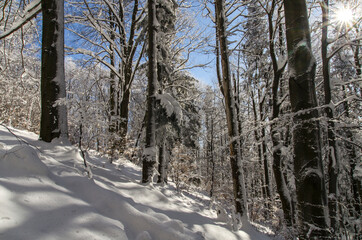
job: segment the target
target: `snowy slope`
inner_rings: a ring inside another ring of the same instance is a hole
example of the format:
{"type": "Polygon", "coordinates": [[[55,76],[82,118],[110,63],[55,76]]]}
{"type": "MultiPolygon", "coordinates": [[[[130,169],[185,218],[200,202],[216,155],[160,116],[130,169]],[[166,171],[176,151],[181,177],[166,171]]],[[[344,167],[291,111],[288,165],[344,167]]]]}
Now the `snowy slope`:
{"type": "Polygon", "coordinates": [[[140,168],[125,160],[120,160],[115,164],[109,164],[106,159],[100,157],[95,153],[89,155],[88,160],[92,168],[93,179],[88,179],[83,167],[82,160],[76,147],[55,140],[51,144],[37,141],[37,135],[28,132],[0,126],[0,239],[12,240],[17,239],[37,240],[46,239],[75,239],[160,240],[213,239],[217,240],[240,239],[264,240],[270,238],[258,232],[249,224],[245,223],[240,231],[232,232],[227,224],[217,219],[215,212],[208,210],[202,200],[207,198],[201,194],[195,194],[188,196],[177,194],[172,186],[164,187],[140,184],[140,168]]]}

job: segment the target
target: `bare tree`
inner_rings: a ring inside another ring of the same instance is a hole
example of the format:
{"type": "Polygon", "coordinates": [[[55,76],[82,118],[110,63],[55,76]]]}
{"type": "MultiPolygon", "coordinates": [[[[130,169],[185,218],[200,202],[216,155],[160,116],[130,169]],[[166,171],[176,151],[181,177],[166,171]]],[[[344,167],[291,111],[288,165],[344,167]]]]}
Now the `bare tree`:
{"type": "Polygon", "coordinates": [[[218,35],[219,50],[221,58],[222,88],[225,101],[225,110],[227,118],[228,131],[230,144],[230,159],[232,172],[234,197],[236,212],[242,217],[247,217],[247,209],[244,176],[242,165],[240,142],[238,138],[239,137],[237,113],[235,107],[235,100],[233,95],[233,91],[231,77],[227,39],[226,24],[227,20],[225,14],[225,0],[215,0],[215,17],[218,35]]]}

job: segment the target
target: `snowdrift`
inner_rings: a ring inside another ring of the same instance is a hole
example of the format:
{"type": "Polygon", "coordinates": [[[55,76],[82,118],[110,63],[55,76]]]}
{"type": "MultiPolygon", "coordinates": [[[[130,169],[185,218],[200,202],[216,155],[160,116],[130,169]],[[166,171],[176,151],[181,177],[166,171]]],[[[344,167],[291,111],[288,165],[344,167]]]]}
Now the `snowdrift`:
{"type": "Polygon", "coordinates": [[[114,164],[109,164],[107,160],[99,156],[95,152],[91,152],[87,158],[93,172],[93,179],[89,179],[83,168],[82,159],[77,148],[64,141],[57,140],[50,143],[45,143],[37,140],[37,135],[28,132],[0,126],[0,238],[9,240],[18,239],[84,239],[151,240],[224,239],[250,239],[254,240],[270,238],[258,232],[249,224],[245,222],[241,231],[232,232],[227,224],[218,220],[215,211],[209,210],[206,206],[207,197],[199,193],[192,194],[188,197],[176,193],[172,185],[164,187],[140,184],[140,168],[125,160],[121,159],[114,164]]]}

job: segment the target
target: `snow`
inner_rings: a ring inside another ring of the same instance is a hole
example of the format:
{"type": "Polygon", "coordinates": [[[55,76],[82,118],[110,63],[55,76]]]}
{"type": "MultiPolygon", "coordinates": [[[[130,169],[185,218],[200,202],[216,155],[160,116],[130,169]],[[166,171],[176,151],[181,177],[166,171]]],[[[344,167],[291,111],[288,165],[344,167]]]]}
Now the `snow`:
{"type": "Polygon", "coordinates": [[[160,100],[161,105],[166,111],[168,117],[170,117],[174,114],[176,118],[179,122],[181,121],[183,116],[182,114],[182,110],[180,105],[170,94],[166,93],[162,94],[157,94],[156,97],[159,101],[160,100]]]}
{"type": "MultiPolygon", "coordinates": [[[[59,91],[57,99],[66,99],[66,85],[65,81],[64,58],[64,1],[58,1],[56,5],[57,7],[56,12],[57,10],[57,24],[59,28],[56,33],[56,42],[52,43],[56,45],[57,58],[57,63],[56,76],[52,81],[56,82],[59,87],[59,91]]],[[[65,104],[58,106],[58,116],[59,114],[58,121],[59,121],[58,125],[60,129],[60,136],[64,138],[68,136],[67,110],[67,108],[65,104]]]]}
{"type": "Polygon", "coordinates": [[[24,10],[23,15],[14,22],[10,28],[1,33],[0,34],[0,39],[4,38],[8,36],[19,29],[37,15],[41,10],[41,0],[34,0],[26,6],[24,10]]]}
{"type": "Polygon", "coordinates": [[[50,143],[40,142],[36,134],[9,128],[15,135],[11,134],[4,126],[0,127],[0,239],[98,239],[175,240],[197,239],[264,240],[270,238],[266,235],[262,234],[246,221],[243,222],[241,230],[232,232],[226,221],[227,217],[225,211],[222,218],[218,217],[216,211],[209,209],[208,204],[201,202],[211,200],[200,193],[189,193],[184,195],[176,192],[175,185],[171,183],[165,187],[140,184],[141,168],[124,159],[119,159],[112,164],[105,158],[101,157],[98,153],[91,151],[86,156],[93,173],[93,178],[89,179],[84,168],[82,159],[77,148],[64,141],[57,139],[50,143]]]}
{"type": "Polygon", "coordinates": [[[287,62],[287,57],[283,56],[279,57],[277,62],[278,70],[279,72],[282,68],[283,69],[287,62]]]}

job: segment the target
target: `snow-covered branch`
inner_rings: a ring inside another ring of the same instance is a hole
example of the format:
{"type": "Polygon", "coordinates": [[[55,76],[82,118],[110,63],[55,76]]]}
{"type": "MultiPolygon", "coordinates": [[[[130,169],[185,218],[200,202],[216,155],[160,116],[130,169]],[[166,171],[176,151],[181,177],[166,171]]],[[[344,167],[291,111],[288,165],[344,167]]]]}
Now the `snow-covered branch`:
{"type": "Polygon", "coordinates": [[[19,29],[23,26],[38,14],[41,10],[41,0],[35,0],[30,3],[30,4],[26,6],[23,16],[19,16],[21,17],[8,29],[1,33],[0,34],[0,40],[7,37],[19,29]]]}

